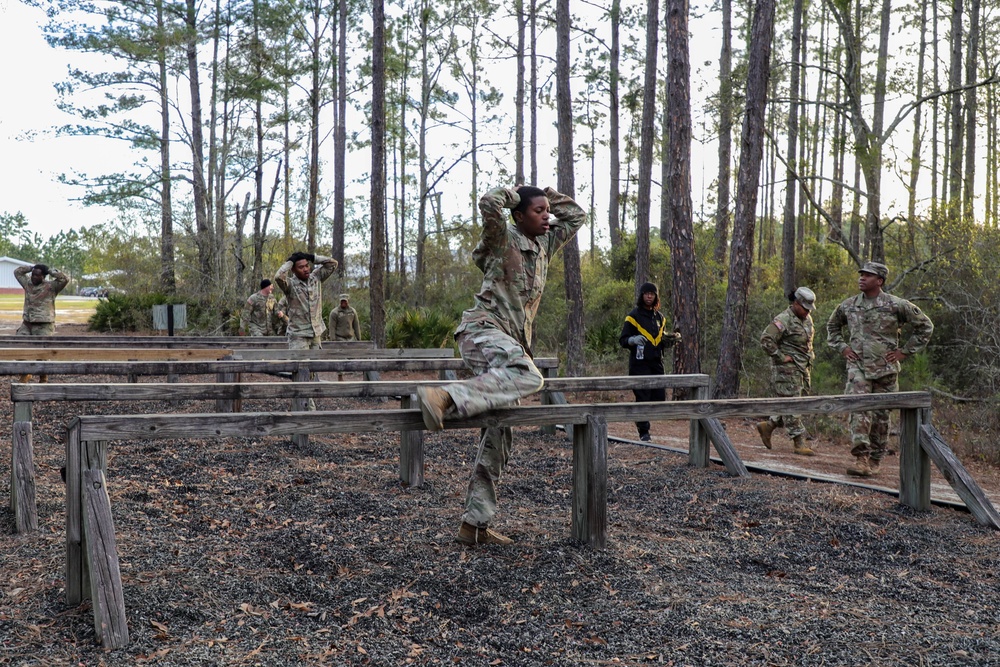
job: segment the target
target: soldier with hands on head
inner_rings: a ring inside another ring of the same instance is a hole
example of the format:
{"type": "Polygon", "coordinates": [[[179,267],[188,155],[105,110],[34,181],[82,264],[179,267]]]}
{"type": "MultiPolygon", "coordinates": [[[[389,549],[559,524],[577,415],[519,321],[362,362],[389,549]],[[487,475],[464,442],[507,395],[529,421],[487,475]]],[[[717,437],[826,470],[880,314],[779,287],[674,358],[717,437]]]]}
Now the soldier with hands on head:
{"type": "MultiPolygon", "coordinates": [[[[50,269],[46,264],[36,264],[32,266],[19,266],[14,271],[15,278],[24,290],[22,323],[15,333],[20,336],[48,336],[54,334],[55,312],[55,301],[57,294],[67,286],[69,279],[65,274],[56,269],[50,269]]],[[[21,375],[21,382],[30,381],[31,375],[21,375]]],[[[39,376],[41,382],[47,382],[47,374],[39,376]]]]}
{"type": "Polygon", "coordinates": [[[289,349],[321,349],[321,337],[326,329],[322,314],[322,283],[333,275],[338,265],[336,260],[328,257],[295,251],[279,269],[274,277],[274,281],[287,297],[287,309],[284,313],[288,316],[287,335],[289,349]]]}
{"type": "MultiPolygon", "coordinates": [[[[932,321],[913,303],[885,292],[882,288],[888,276],[888,268],[882,263],[868,261],[859,270],[859,294],[845,300],[834,310],[827,323],[828,345],[839,352],[847,361],[847,382],[845,394],[888,393],[898,391],[898,375],[903,360],[921,351],[927,346],[933,331],[932,321]],[[907,324],[912,327],[912,335],[900,347],[900,328],[907,324]]],[[[889,427],[888,409],[850,414],[850,426],[855,464],[847,469],[847,474],[859,477],[870,477],[878,474],[881,462],[886,453],[889,427]]]]}
{"type": "MultiPolygon", "coordinates": [[[[620,345],[629,351],[629,376],[664,375],[663,356],[667,348],[673,347],[681,338],[680,332],[666,332],[666,320],[661,312],[657,286],[651,282],[645,282],[640,288],[636,306],[626,317],[619,339],[620,345]]],[[[654,389],[633,389],[636,402],[666,401],[666,391],[663,387],[654,389]]],[[[645,442],[650,442],[650,421],[636,422],[639,439],[645,442]]]]}
{"type": "Polygon", "coordinates": [[[329,317],[329,327],[331,341],[348,341],[361,340],[361,330],[357,311],[349,305],[349,295],[345,293],[340,295],[338,307],[332,310],[329,317]]]}
{"type": "MultiPolygon", "coordinates": [[[[465,418],[502,406],[516,404],[519,399],[540,391],[544,378],[533,362],[531,350],[532,326],[543,294],[550,259],[579,229],[587,218],[582,208],[568,196],[553,190],[521,185],[514,188],[495,188],[483,196],[479,203],[483,221],[481,237],[472,257],[484,276],[473,307],[465,311],[455,334],[464,363],[475,373],[475,378],[443,386],[417,389],[425,426],[430,430],[441,430],[446,412],[465,418]],[[508,224],[504,209],[510,209],[513,224],[508,224]]],[[[461,525],[456,540],[464,544],[511,544],[513,540],[488,528],[497,510],[497,487],[512,451],[512,428],[490,427],[482,430],[478,452],[467,491],[461,525]]]]}
{"type": "Polygon", "coordinates": [[[271,280],[263,279],[260,283],[260,290],[249,297],[243,307],[240,318],[239,335],[260,336],[266,336],[275,335],[274,323],[276,303],[273,293],[274,287],[271,280]]]}
{"type": "MultiPolygon", "coordinates": [[[[762,347],[772,360],[772,387],[775,395],[781,397],[798,397],[811,386],[811,368],[815,355],[813,349],[814,328],[811,313],[815,307],[815,293],[807,287],[800,287],[788,296],[791,305],[775,317],[762,334],[760,342],[762,347]]],[[[772,449],[772,432],[783,425],[793,441],[793,453],[805,456],[814,456],[814,451],[803,443],[805,429],[800,415],[791,414],[772,416],[756,425],[764,446],[768,449],[772,449]]]]}

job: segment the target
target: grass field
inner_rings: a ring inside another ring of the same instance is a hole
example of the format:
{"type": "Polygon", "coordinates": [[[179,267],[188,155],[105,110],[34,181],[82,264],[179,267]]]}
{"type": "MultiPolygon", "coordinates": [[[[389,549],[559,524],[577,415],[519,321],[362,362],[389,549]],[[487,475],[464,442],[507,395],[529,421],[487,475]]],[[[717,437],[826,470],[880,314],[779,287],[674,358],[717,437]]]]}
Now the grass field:
{"type": "MultiPolygon", "coordinates": [[[[57,322],[85,324],[95,310],[98,300],[94,298],[70,296],[59,296],[56,300],[57,322]]],[[[0,294],[0,322],[7,323],[21,322],[23,307],[23,294],[0,294]]]]}

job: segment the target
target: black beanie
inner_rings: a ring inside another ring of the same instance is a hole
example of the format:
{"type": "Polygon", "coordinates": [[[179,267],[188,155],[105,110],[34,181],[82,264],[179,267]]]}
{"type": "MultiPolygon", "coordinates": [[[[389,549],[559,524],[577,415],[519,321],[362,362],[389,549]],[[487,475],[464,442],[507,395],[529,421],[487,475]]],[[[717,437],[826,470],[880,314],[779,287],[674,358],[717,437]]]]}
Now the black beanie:
{"type": "Polygon", "coordinates": [[[642,284],[640,288],[640,295],[651,292],[658,295],[658,289],[655,283],[647,282],[642,284]]]}

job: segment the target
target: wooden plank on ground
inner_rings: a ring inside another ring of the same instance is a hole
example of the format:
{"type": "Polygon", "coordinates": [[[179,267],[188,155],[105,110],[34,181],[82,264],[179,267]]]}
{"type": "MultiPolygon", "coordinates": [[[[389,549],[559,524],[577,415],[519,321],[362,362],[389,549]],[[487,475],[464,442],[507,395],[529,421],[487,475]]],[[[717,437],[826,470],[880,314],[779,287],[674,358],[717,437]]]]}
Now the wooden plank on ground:
{"type": "Polygon", "coordinates": [[[941,436],[931,424],[925,423],[920,426],[920,444],[956,492],[962,499],[979,524],[1000,530],[1000,516],[990,500],[964,467],[941,436]]]}
{"type": "Polygon", "coordinates": [[[83,473],[84,507],[84,520],[95,630],[98,639],[106,649],[117,649],[126,647],[129,642],[129,634],[126,620],[123,590],[110,501],[106,488],[105,477],[101,470],[85,469],[83,473]]]}
{"type": "Polygon", "coordinates": [[[722,424],[718,419],[711,418],[699,419],[699,424],[713,443],[729,474],[738,477],[748,477],[749,473],[732,443],[728,437],[722,424]]]}
{"type": "Polygon", "coordinates": [[[220,360],[231,354],[231,350],[223,348],[208,349],[130,348],[110,346],[95,348],[46,348],[36,349],[0,348],[0,360],[5,361],[172,361],[185,361],[220,360]]]}
{"type": "Polygon", "coordinates": [[[606,549],[607,537],[607,421],[599,415],[588,415],[585,422],[574,430],[572,506],[571,536],[596,549],[606,549]]]}
{"type": "Polygon", "coordinates": [[[14,482],[11,491],[13,502],[15,529],[16,533],[22,533],[36,531],[38,527],[35,477],[32,444],[32,427],[31,422],[14,422],[12,446],[12,471],[14,482]]]}

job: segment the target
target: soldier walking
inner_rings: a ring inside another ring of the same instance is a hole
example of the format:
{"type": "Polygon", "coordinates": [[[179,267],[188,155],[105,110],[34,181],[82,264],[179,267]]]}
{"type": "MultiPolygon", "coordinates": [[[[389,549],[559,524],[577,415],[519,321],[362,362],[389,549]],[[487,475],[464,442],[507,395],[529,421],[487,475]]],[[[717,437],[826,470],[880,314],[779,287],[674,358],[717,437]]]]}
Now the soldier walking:
{"type": "MultiPolygon", "coordinates": [[[[477,377],[438,388],[419,388],[418,395],[425,426],[430,430],[441,430],[446,412],[468,417],[511,404],[542,389],[543,377],[533,362],[531,350],[532,326],[544,289],[550,259],[578,230],[586,220],[584,210],[567,195],[531,186],[492,189],[479,202],[483,223],[481,238],[472,257],[484,275],[480,291],[475,297],[475,305],[465,312],[455,334],[463,360],[477,377]],[[513,225],[509,225],[502,210],[510,208],[513,225]]],[[[512,428],[506,427],[482,428],[478,453],[467,491],[462,521],[456,540],[464,544],[511,544],[513,540],[488,528],[497,510],[497,487],[512,451],[512,428]]]]}
{"type": "MultiPolygon", "coordinates": [[[[790,306],[775,317],[762,333],[760,344],[772,361],[772,390],[775,395],[781,397],[798,397],[811,386],[811,367],[815,355],[813,349],[814,325],[810,314],[815,308],[815,293],[807,287],[800,287],[789,295],[790,306]]],[[[804,444],[805,427],[799,414],[769,416],[767,420],[756,423],[763,445],[768,449],[772,449],[772,434],[775,429],[784,426],[793,441],[793,453],[804,456],[814,456],[813,450],[804,444]]]]}
{"type": "MultiPolygon", "coordinates": [[[[885,264],[867,261],[859,271],[859,295],[844,300],[834,311],[827,322],[828,345],[843,355],[847,366],[846,394],[890,393],[898,391],[898,375],[903,360],[921,351],[927,346],[933,331],[933,322],[912,302],[881,291],[889,272],[885,264]],[[900,329],[905,323],[912,326],[912,336],[900,347],[900,329]],[[849,335],[846,343],[843,334],[845,326],[849,335]]],[[[887,447],[889,424],[888,409],[850,414],[850,426],[855,464],[847,469],[848,476],[871,477],[877,475],[887,447]]]]}
{"type": "Polygon", "coordinates": [[[331,311],[329,319],[329,328],[331,340],[338,341],[352,341],[361,339],[361,330],[357,311],[349,305],[349,295],[345,293],[340,295],[338,307],[331,311]]]}

